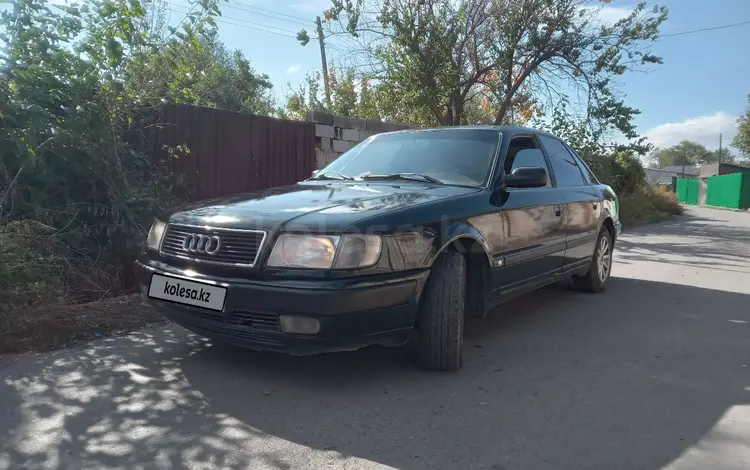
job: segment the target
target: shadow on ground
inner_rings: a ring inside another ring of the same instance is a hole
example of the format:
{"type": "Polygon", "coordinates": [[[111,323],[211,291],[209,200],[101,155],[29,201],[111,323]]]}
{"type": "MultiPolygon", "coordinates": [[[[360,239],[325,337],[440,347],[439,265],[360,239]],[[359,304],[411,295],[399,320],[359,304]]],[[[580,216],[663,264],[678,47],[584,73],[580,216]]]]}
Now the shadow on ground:
{"type": "Polygon", "coordinates": [[[619,261],[626,263],[641,261],[654,262],[663,262],[691,267],[699,267],[746,274],[750,274],[750,269],[746,261],[750,253],[750,214],[707,209],[692,209],[685,215],[663,223],[639,227],[627,232],[627,237],[617,241],[619,261]],[[702,217],[704,212],[710,212],[712,217],[702,217]],[[745,222],[738,225],[737,220],[745,222]]]}
{"type": "MultiPolygon", "coordinates": [[[[583,295],[555,286],[508,304],[485,320],[467,324],[465,367],[454,375],[415,370],[408,350],[367,349],[356,352],[300,358],[212,346],[175,328],[93,344],[88,348],[43,357],[32,367],[10,366],[0,382],[0,397],[6,410],[0,414],[0,468],[16,469],[57,468],[279,468],[365,468],[379,464],[401,469],[443,468],[458,469],[660,469],[706,437],[730,407],[750,403],[749,296],[742,294],[614,277],[607,295],[583,295]]],[[[713,439],[735,443],[747,438],[725,432],[713,439]]]]}

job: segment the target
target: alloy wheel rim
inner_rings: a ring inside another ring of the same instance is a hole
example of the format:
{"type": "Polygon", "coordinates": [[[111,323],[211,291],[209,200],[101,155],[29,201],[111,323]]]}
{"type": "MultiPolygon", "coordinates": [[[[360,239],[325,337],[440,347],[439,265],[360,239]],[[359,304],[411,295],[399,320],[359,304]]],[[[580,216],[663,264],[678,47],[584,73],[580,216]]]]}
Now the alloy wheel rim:
{"type": "Polygon", "coordinates": [[[597,266],[599,279],[602,283],[606,281],[610,273],[612,257],[609,240],[605,237],[602,237],[600,241],[597,266]]]}

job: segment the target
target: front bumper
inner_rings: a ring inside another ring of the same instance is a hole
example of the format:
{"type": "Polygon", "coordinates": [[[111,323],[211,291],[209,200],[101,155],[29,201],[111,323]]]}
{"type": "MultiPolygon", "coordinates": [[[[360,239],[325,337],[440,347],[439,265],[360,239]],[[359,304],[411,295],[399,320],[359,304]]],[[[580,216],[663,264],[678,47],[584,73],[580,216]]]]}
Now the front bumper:
{"type": "Polygon", "coordinates": [[[207,337],[253,349],[278,351],[294,354],[309,354],[357,349],[374,344],[397,345],[406,342],[415,324],[419,297],[427,277],[428,271],[371,276],[363,278],[274,281],[216,277],[198,274],[144,257],[136,262],[135,273],[142,292],[149,302],[168,319],[190,330],[207,337]],[[147,293],[151,278],[154,273],[196,281],[207,280],[219,283],[227,288],[224,310],[220,312],[149,298],[147,293]],[[318,335],[289,334],[281,332],[279,314],[316,318],[321,325],[318,335]]]}

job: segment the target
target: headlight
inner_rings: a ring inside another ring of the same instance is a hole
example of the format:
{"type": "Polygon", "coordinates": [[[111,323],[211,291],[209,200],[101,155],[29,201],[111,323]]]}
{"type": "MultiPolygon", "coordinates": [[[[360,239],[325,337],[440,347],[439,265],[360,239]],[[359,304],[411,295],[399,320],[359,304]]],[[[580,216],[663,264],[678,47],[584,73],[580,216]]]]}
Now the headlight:
{"type": "Polygon", "coordinates": [[[150,230],[147,237],[146,244],[147,248],[153,250],[157,251],[159,250],[163,235],[164,235],[167,224],[158,220],[154,220],[150,230]]]}
{"type": "Polygon", "coordinates": [[[382,238],[377,235],[310,236],[306,235],[283,234],[277,240],[267,263],[268,267],[284,267],[322,269],[348,269],[372,266],[378,261],[382,247],[382,238]]]}
{"type": "Polygon", "coordinates": [[[334,269],[347,269],[367,267],[376,264],[380,256],[382,248],[382,238],[377,235],[344,235],[337,249],[337,255],[334,264],[334,269]]]}

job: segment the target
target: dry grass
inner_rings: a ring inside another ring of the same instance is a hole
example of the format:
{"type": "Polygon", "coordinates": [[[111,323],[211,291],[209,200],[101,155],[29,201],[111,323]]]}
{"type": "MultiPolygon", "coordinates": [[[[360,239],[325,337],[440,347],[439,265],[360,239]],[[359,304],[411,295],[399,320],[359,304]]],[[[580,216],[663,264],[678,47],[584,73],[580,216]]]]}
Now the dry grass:
{"type": "Polygon", "coordinates": [[[66,347],[81,341],[121,335],[149,326],[163,322],[163,317],[144,301],[141,295],[129,295],[76,305],[55,304],[42,307],[38,306],[0,312],[0,354],[10,354],[30,351],[39,352],[66,347]]]}
{"type": "Polygon", "coordinates": [[[636,189],[633,193],[626,195],[620,196],[620,220],[625,227],[632,227],[667,220],[673,216],[682,214],[683,210],[674,193],[663,187],[649,185],[636,189]]]}

